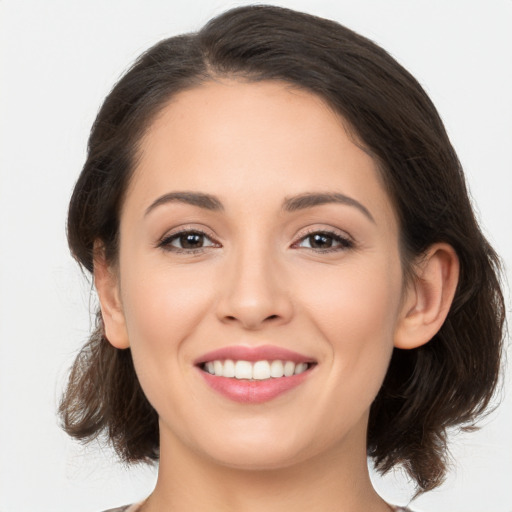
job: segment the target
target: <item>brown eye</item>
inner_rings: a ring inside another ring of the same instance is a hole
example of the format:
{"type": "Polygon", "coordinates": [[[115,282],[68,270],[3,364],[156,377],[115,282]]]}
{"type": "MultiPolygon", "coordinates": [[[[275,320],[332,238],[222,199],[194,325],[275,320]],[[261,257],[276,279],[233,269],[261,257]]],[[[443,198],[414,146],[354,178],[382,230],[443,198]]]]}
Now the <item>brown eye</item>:
{"type": "Polygon", "coordinates": [[[332,237],[324,234],[315,234],[308,237],[309,241],[309,245],[311,248],[322,249],[331,248],[334,241],[332,237]]]}
{"type": "Polygon", "coordinates": [[[315,250],[320,252],[325,251],[334,251],[347,249],[353,247],[353,243],[350,239],[343,237],[336,233],[324,232],[316,232],[308,235],[301,239],[297,245],[297,247],[315,250]]]}
{"type": "Polygon", "coordinates": [[[158,245],[162,248],[169,251],[184,252],[189,251],[193,252],[204,248],[218,246],[206,234],[199,231],[182,231],[163,238],[158,245]]]}
{"type": "MultiPolygon", "coordinates": [[[[195,233],[186,233],[188,234],[183,234],[178,237],[175,241],[179,243],[180,248],[187,249],[194,249],[198,248],[203,247],[205,238],[203,234],[195,233]]],[[[174,243],[170,245],[175,245],[174,243]]]]}

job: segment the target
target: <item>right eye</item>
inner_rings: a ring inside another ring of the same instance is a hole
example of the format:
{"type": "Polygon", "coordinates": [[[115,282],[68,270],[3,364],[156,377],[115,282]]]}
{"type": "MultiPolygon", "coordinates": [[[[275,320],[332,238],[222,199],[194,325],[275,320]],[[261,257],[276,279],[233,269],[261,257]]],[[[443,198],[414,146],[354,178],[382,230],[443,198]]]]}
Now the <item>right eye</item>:
{"type": "Polygon", "coordinates": [[[179,252],[199,252],[208,247],[218,247],[219,245],[211,240],[212,239],[203,232],[195,230],[188,230],[184,231],[181,231],[165,237],[157,245],[165,250],[179,252]]]}

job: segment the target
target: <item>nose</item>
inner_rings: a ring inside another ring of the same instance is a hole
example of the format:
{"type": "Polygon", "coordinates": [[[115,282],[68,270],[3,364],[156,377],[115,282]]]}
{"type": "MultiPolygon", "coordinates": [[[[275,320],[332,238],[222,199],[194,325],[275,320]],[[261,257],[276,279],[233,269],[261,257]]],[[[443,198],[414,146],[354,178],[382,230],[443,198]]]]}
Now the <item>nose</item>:
{"type": "Polygon", "coordinates": [[[229,264],[229,270],[223,274],[221,298],[217,304],[217,316],[224,323],[236,324],[247,330],[259,330],[268,325],[279,325],[288,323],[293,315],[293,307],[290,288],[286,284],[282,265],[279,264],[278,258],[268,252],[260,250],[258,255],[251,251],[241,252],[229,264]]]}

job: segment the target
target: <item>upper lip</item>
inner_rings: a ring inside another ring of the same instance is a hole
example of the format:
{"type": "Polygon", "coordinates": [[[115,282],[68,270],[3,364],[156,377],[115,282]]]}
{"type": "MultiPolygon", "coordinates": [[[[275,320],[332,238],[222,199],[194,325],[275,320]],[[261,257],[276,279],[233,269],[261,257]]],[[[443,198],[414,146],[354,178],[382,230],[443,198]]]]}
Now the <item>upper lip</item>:
{"type": "Polygon", "coordinates": [[[221,360],[242,360],[252,362],[263,360],[274,361],[274,360],[291,361],[295,363],[311,363],[315,362],[314,358],[280,347],[271,345],[251,346],[238,345],[234,346],[229,346],[211,351],[197,358],[194,362],[196,366],[210,361],[221,360]]]}

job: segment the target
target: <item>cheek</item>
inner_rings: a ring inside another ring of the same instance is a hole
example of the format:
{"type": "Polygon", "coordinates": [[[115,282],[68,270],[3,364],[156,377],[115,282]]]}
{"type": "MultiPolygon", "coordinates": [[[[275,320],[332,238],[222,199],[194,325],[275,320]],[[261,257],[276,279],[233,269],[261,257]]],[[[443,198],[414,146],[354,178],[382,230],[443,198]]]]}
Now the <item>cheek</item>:
{"type": "MultiPolygon", "coordinates": [[[[309,303],[311,310],[315,310],[322,319],[321,324],[331,331],[338,330],[348,335],[376,331],[393,329],[397,318],[401,293],[401,273],[395,262],[379,262],[369,265],[347,266],[341,271],[334,270],[323,274],[317,273],[315,277],[315,289],[304,290],[305,301],[309,303]]],[[[347,341],[353,337],[348,336],[347,341]]]]}
{"type": "Polygon", "coordinates": [[[181,344],[193,331],[200,322],[211,302],[211,292],[206,288],[211,280],[205,279],[197,273],[191,272],[190,268],[173,268],[163,265],[138,265],[129,263],[124,270],[121,294],[130,344],[138,371],[144,372],[146,365],[158,366],[176,361],[181,355],[181,344]]]}
{"type": "Polygon", "coordinates": [[[371,388],[370,393],[377,392],[386,372],[393,347],[394,333],[398,320],[401,291],[401,269],[392,261],[378,261],[374,264],[353,268],[347,267],[343,272],[327,274],[320,279],[316,279],[316,293],[310,293],[307,299],[307,311],[323,339],[327,340],[330,349],[334,375],[353,388],[354,393],[360,393],[363,388],[371,388]]]}
{"type": "Polygon", "coordinates": [[[212,282],[199,273],[191,271],[191,267],[171,268],[167,265],[138,264],[132,257],[124,270],[121,293],[131,351],[137,376],[146,397],[161,416],[187,418],[190,399],[187,395],[187,389],[183,384],[189,378],[193,367],[183,363],[190,355],[187,341],[191,338],[211,304],[211,291],[207,289],[207,283],[212,282]]]}

